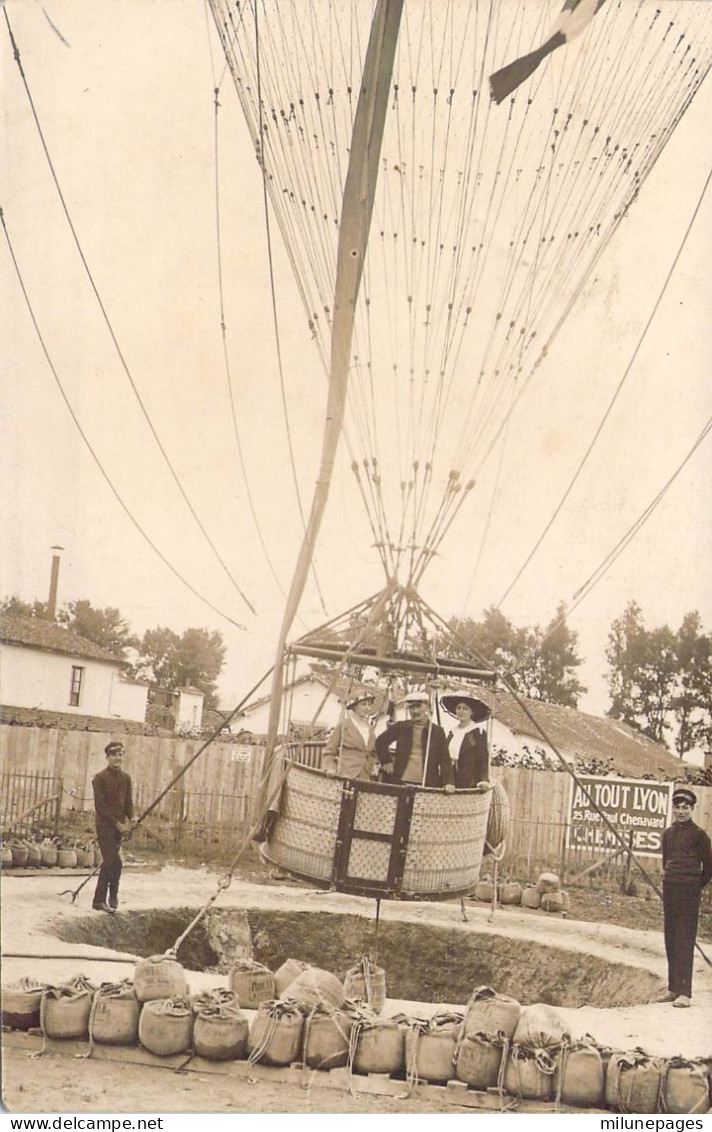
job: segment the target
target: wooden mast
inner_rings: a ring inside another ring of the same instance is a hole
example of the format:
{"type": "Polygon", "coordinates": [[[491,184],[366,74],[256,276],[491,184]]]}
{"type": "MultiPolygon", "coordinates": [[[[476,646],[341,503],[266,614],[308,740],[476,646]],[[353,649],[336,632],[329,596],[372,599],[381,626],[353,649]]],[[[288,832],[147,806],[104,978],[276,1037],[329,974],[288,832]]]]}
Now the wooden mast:
{"type": "Polygon", "coordinates": [[[389,92],[404,0],[378,0],[371,28],[353,130],[349,161],[344,190],[339,235],[332,329],[329,386],[320,467],[304,536],[288,597],[278,640],[272,681],[265,764],[260,801],[262,809],[279,725],[286,643],[305,585],[329,491],[333,468],[344,419],[356,305],[368,243],[389,92]]]}

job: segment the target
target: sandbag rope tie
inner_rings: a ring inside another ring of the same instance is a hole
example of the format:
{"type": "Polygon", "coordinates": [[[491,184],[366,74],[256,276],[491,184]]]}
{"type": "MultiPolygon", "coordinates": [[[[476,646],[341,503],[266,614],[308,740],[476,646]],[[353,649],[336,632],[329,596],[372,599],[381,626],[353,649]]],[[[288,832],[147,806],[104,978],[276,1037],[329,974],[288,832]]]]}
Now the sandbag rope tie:
{"type": "Polygon", "coordinates": [[[523,1099],[520,1071],[520,1062],[524,1060],[533,1060],[541,1073],[547,1076],[553,1076],[556,1067],[547,1049],[540,1047],[528,1047],[514,1043],[512,1047],[512,1062],[515,1068],[517,1083],[518,1105],[523,1099]]]}
{"type": "Polygon", "coordinates": [[[72,979],[67,983],[59,986],[48,985],[43,993],[40,1005],[40,1025],[42,1032],[42,1044],[40,1050],[29,1054],[30,1059],[37,1059],[47,1053],[49,1036],[46,1027],[46,1002],[50,999],[70,998],[76,1000],[87,995],[92,999],[95,992],[94,986],[82,974],[72,979]]]}
{"type": "Polygon", "coordinates": [[[350,1032],[346,1031],[340,1023],[340,1018],[345,1012],[323,999],[312,1007],[309,1013],[305,1018],[303,1045],[302,1080],[301,1087],[309,1090],[315,1071],[320,1070],[329,1070],[329,1061],[339,1056],[338,1050],[330,1059],[323,1060],[318,1067],[310,1068],[307,1062],[307,1056],[311,1026],[315,1017],[325,1017],[329,1018],[340,1037],[344,1040],[348,1051],[350,1047],[350,1032]]]}
{"type": "Polygon", "coordinates": [[[88,1021],[88,1027],[89,1047],[87,1053],[78,1056],[82,1058],[91,1058],[93,1053],[94,1045],[94,1019],[99,1003],[101,999],[118,997],[128,989],[132,989],[132,984],[129,980],[125,980],[120,983],[106,983],[101,985],[94,995],[88,1021]]]}
{"type": "MultiPolygon", "coordinates": [[[[273,1000],[266,1012],[269,1016],[267,1028],[261,1040],[250,1053],[247,1059],[248,1064],[252,1066],[259,1062],[268,1048],[276,1031],[277,1026],[280,1020],[290,1014],[299,1013],[297,1004],[292,1001],[273,1000]]],[[[256,1077],[248,1076],[247,1080],[251,1083],[257,1083],[256,1077]]]]}
{"type": "MultiPolygon", "coordinates": [[[[661,1076],[658,1104],[658,1108],[661,1113],[669,1114],[669,1109],[667,1103],[667,1082],[670,1069],[684,1068],[689,1069],[693,1075],[700,1067],[699,1063],[679,1056],[675,1056],[665,1062],[661,1076]]],[[[687,1110],[687,1114],[703,1114],[709,1112],[709,1087],[705,1075],[702,1079],[703,1088],[699,1099],[693,1108],[687,1110]]]]}
{"type": "Polygon", "coordinates": [[[616,1067],[617,1071],[614,1084],[615,1100],[619,1111],[623,1114],[632,1114],[632,1110],[627,1107],[622,1098],[620,1092],[621,1074],[621,1069],[636,1069],[641,1065],[650,1060],[643,1050],[636,1049],[629,1057],[623,1054],[618,1055],[616,1059],[616,1067]]]}

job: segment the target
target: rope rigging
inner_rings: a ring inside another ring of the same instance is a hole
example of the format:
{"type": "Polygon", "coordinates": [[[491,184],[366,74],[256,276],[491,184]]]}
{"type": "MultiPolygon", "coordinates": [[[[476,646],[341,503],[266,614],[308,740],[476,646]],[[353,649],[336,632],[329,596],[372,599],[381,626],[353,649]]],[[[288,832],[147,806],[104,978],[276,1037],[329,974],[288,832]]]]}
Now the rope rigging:
{"type": "Polygon", "coordinates": [[[129,520],[150,548],[178,580],[197,598],[235,628],[245,630],[246,626],[238,622],[215,605],[184,576],[163,553],[141,525],[115,486],[108,472],[102,463],[89,438],[82,426],[61,380],[48,349],[34,311],[15,253],[2,210],[0,207],[0,221],[13,265],[23,297],[42,351],[73,422],[105,482],[129,520]]]}
{"type": "MultiPolygon", "coordinates": [[[[552,16],[543,6],[445,0],[440,4],[405,7],[390,89],[370,239],[356,308],[344,430],[351,461],[387,576],[404,572],[406,583],[421,577],[444,540],[529,383],[534,379],[560,327],[706,74],[712,58],[712,31],[704,5],[639,2],[605,5],[578,42],[557,52],[502,106],[489,101],[487,76],[513,54],[538,47],[552,16]]],[[[245,117],[258,149],[271,204],[286,244],[319,358],[327,374],[338,235],[346,217],[341,203],[371,5],[356,0],[343,6],[288,2],[263,8],[259,37],[261,97],[257,106],[254,35],[247,34],[263,4],[209,0],[245,117]]]]}
{"type": "Polygon", "coordinates": [[[3,12],[15,59],[28,100],[43,151],[47,160],[51,175],[77,251],[123,370],[149,429],[167,468],[200,532],[235,590],[252,613],[257,614],[254,606],[239,585],[204,525],[188,495],[149,414],[116,336],[114,329],[86,258],[53,163],[26,76],[22,65],[19,51],[6,10],[3,6],[3,12]]]}

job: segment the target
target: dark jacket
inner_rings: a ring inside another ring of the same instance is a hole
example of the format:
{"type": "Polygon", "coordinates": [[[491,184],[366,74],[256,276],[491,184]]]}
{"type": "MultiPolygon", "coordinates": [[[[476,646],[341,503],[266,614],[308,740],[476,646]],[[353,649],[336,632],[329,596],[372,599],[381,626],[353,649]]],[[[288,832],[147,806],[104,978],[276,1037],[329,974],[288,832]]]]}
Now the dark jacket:
{"type": "Polygon", "coordinates": [[[118,824],[133,816],[132,785],[130,776],[121,769],[108,766],[95,776],[92,783],[93,787],[97,828],[100,826],[117,828],[118,824]]]}
{"type": "Polygon", "coordinates": [[[685,884],[693,884],[698,881],[703,888],[712,878],[712,846],[709,836],[691,820],[683,822],[675,822],[662,833],[662,856],[664,881],[685,884]]]}
{"type": "Polygon", "coordinates": [[[454,764],[455,784],[458,789],[466,789],[475,787],[480,781],[489,781],[489,754],[487,737],[483,730],[476,729],[466,733],[462,740],[458,759],[454,764]]]}
{"type": "MultiPolygon", "coordinates": [[[[401,782],[412,748],[414,725],[409,721],[399,721],[391,725],[376,738],[376,753],[381,764],[394,760],[394,770],[386,780],[397,783],[401,782]],[[390,748],[395,742],[395,755],[391,755],[390,748]]],[[[429,787],[441,787],[454,784],[454,774],[444,730],[438,725],[431,722],[423,729],[423,751],[427,751],[427,764],[425,785],[429,787]]]]}

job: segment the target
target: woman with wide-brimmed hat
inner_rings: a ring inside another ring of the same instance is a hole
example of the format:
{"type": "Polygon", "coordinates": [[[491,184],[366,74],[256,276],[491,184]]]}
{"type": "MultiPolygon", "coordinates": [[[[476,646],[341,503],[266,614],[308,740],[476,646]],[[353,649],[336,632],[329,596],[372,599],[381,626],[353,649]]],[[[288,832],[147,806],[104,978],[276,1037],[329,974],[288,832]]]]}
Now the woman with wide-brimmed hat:
{"type": "Polygon", "coordinates": [[[364,690],[347,703],[347,715],[334,729],[324,748],[322,756],[322,768],[329,773],[336,773],[352,778],[370,780],[375,764],[375,733],[370,721],[376,699],[372,691],[364,690]]]}
{"type": "Polygon", "coordinates": [[[448,733],[448,746],[454,769],[456,789],[474,788],[478,783],[489,781],[489,753],[486,729],[486,723],[491,713],[487,705],[475,697],[465,693],[455,693],[442,696],[440,702],[442,707],[457,720],[457,725],[448,733]]]}

